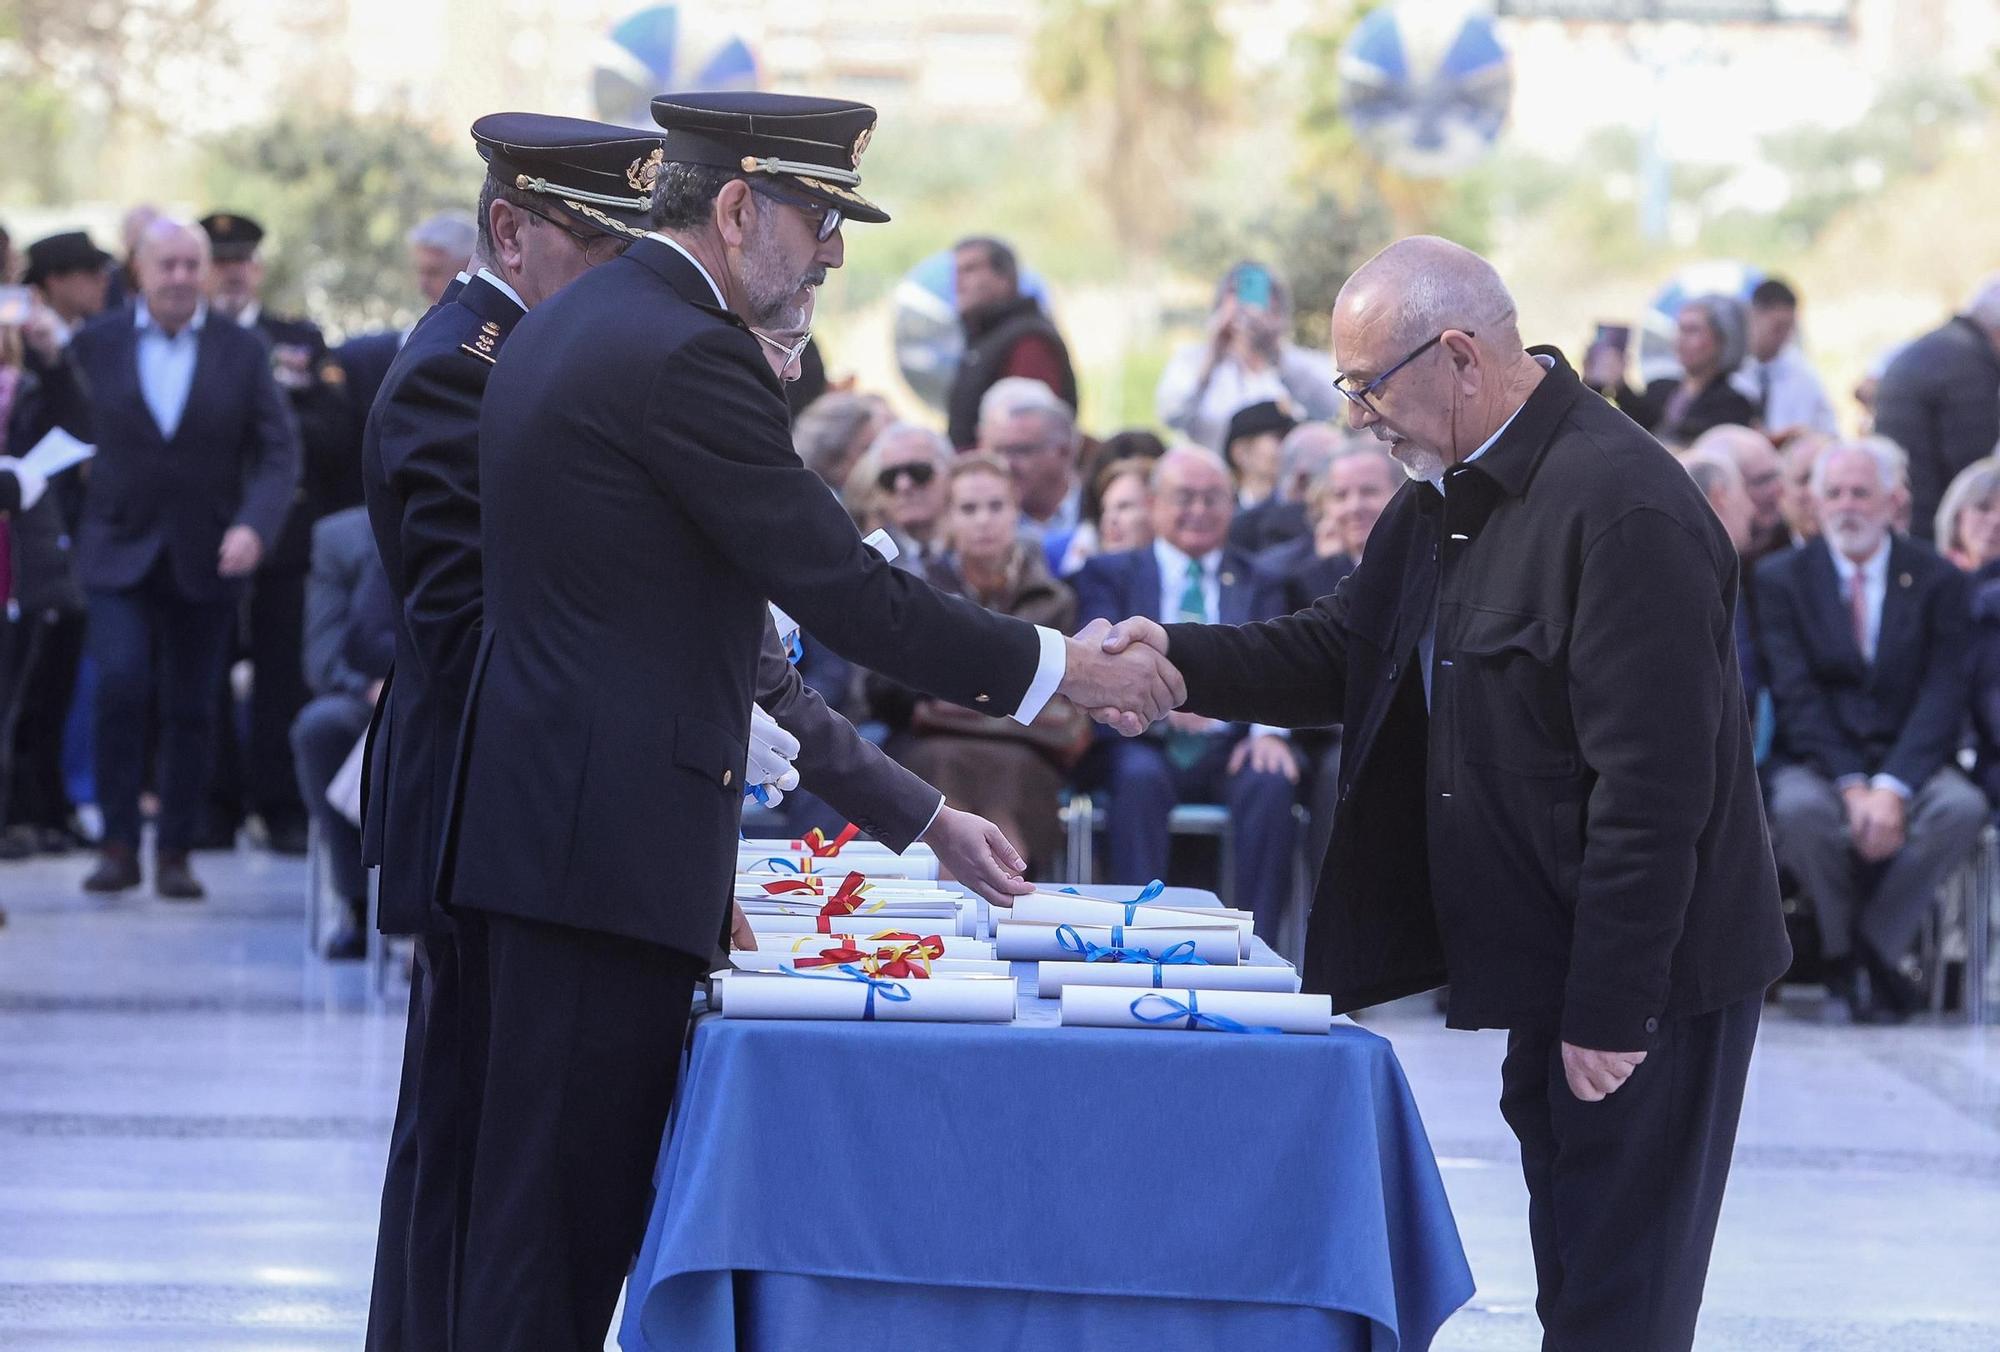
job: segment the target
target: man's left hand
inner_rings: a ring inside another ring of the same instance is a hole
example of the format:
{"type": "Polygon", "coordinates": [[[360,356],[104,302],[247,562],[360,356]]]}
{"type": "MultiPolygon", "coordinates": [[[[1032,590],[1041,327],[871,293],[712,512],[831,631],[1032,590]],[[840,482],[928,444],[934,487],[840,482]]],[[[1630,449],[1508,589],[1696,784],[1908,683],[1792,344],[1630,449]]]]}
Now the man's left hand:
{"type": "Polygon", "coordinates": [[[223,537],[218,554],[218,574],[225,578],[240,578],[254,572],[261,560],[263,552],[262,542],[256,531],[247,525],[237,524],[228,528],[223,537]]]}
{"type": "Polygon", "coordinates": [[[1267,733],[1245,737],[1232,751],[1227,765],[1228,773],[1234,775],[1246,765],[1254,771],[1280,774],[1290,783],[1296,784],[1300,777],[1299,766],[1287,739],[1267,733]]]}
{"type": "Polygon", "coordinates": [[[1599,1102],[1617,1091],[1646,1058],[1647,1052],[1611,1052],[1586,1049],[1564,1042],[1560,1047],[1567,1083],[1574,1097],[1583,1102],[1599,1102]]]}
{"type": "Polygon", "coordinates": [[[1014,897],[1034,891],[1033,885],[1024,879],[1027,863],[996,825],[974,814],[959,811],[945,805],[920,839],[931,846],[940,860],[940,876],[947,874],[995,906],[1010,907],[1014,897]]]}

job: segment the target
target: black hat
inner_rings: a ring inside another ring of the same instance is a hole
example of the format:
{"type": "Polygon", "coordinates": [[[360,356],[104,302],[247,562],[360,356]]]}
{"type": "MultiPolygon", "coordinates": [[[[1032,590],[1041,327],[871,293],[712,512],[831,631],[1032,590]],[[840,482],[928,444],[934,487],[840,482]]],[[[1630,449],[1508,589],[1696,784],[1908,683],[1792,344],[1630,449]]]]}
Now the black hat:
{"type": "Polygon", "coordinates": [[[53,235],[30,244],[26,250],[27,264],[24,284],[36,285],[50,277],[71,272],[100,270],[112,261],[112,255],[97,247],[85,232],[73,231],[53,235]]]}
{"type": "Polygon", "coordinates": [[[889,214],[858,194],[860,158],[869,143],[878,116],[869,105],[841,100],[756,92],[663,94],[652,99],[652,116],[665,130],[666,157],[673,162],[724,168],[749,176],[768,175],[859,222],[885,223],[889,214]]]}
{"type": "Polygon", "coordinates": [[[245,215],[217,212],[202,218],[198,223],[210,239],[212,256],[215,262],[244,261],[254,255],[265,233],[260,223],[245,215]]]}
{"type": "Polygon", "coordinates": [[[637,239],[646,233],[653,189],[663,158],[661,137],[630,128],[576,118],[518,112],[492,114],[476,120],[470,131],[493,179],[514,190],[546,196],[582,222],[617,238],[637,239]]]}
{"type": "Polygon", "coordinates": [[[1224,445],[1229,445],[1241,438],[1273,433],[1283,436],[1289,434],[1298,423],[1275,401],[1263,401],[1240,408],[1230,419],[1224,445]]]}

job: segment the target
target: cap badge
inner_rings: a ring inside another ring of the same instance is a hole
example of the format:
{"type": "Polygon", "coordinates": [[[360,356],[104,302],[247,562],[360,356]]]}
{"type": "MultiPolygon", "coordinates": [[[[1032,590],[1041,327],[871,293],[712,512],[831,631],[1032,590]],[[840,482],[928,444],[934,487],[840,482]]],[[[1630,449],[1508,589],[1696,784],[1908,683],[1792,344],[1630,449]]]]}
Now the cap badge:
{"type": "Polygon", "coordinates": [[[637,158],[627,167],[626,176],[629,185],[636,190],[649,193],[653,191],[664,161],[664,149],[656,147],[649,155],[637,158]]]}
{"type": "Polygon", "coordinates": [[[851,166],[858,170],[861,158],[871,142],[873,129],[871,125],[862,129],[856,138],[851,151],[851,166]]]}

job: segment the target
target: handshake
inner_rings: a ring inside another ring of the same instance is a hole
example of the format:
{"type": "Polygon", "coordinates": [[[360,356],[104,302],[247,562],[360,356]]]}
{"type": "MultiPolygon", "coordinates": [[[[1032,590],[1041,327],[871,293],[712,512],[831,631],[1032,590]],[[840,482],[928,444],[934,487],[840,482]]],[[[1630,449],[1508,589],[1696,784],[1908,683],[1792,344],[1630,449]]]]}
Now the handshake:
{"type": "Polygon", "coordinates": [[[1128,737],[1137,736],[1180,705],[1186,698],[1186,685],[1179,671],[1167,660],[1168,634],[1157,622],[1138,616],[1113,625],[1099,618],[1066,641],[1066,670],[1057,691],[1087,711],[1091,717],[1128,737]]]}

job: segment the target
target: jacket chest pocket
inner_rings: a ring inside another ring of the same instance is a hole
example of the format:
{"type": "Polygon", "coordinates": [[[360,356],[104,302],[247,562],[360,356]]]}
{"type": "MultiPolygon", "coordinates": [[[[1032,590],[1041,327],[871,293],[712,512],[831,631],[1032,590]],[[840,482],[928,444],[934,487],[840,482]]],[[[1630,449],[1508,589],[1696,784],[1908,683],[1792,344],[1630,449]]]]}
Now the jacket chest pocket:
{"type": "Polygon", "coordinates": [[[1541,778],[1574,776],[1581,765],[1567,695],[1567,626],[1540,617],[1501,612],[1469,610],[1463,613],[1455,651],[1448,655],[1455,665],[1456,722],[1461,759],[1469,763],[1492,765],[1518,775],[1541,778]]]}

